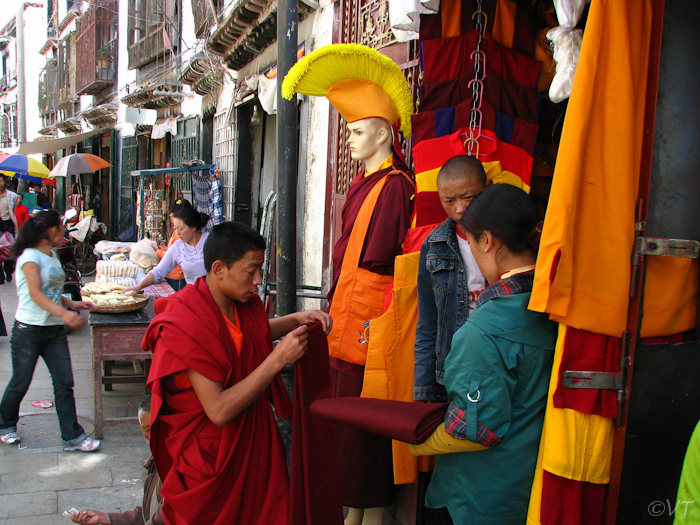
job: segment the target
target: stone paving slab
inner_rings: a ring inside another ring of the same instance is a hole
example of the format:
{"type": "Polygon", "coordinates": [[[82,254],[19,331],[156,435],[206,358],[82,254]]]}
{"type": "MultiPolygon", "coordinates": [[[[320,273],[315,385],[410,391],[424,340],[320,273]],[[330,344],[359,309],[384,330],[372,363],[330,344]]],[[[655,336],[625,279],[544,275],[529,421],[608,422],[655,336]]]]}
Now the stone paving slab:
{"type": "Polygon", "coordinates": [[[36,516],[53,514],[53,520],[44,518],[43,523],[56,523],[57,502],[58,498],[56,492],[50,491],[37,491],[31,493],[4,495],[0,495],[0,520],[11,518],[25,518],[21,520],[7,523],[22,523],[28,525],[32,522],[25,519],[29,516],[36,516]]]}
{"type": "Polygon", "coordinates": [[[35,472],[49,471],[58,470],[58,463],[57,454],[17,454],[9,455],[3,456],[0,462],[0,475],[22,472],[23,474],[35,472]]]}
{"type": "Polygon", "coordinates": [[[0,494],[18,494],[31,492],[39,484],[46,491],[61,491],[75,489],[82,489],[112,486],[112,477],[110,468],[94,468],[78,472],[67,472],[55,470],[39,472],[29,476],[24,473],[5,474],[0,479],[0,494]]]}

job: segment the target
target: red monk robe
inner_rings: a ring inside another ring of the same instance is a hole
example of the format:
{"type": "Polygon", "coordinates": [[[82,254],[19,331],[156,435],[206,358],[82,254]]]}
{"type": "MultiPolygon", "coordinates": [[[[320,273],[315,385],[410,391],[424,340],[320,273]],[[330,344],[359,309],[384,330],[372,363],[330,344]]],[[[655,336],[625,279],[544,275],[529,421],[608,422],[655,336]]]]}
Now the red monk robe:
{"type": "Polygon", "coordinates": [[[273,415],[270,396],[280,417],[291,418],[291,407],[279,373],[263,394],[238,416],[223,427],[218,427],[210,421],[192,388],[173,394],[172,374],[191,368],[227,388],[240,381],[260,365],[273,349],[269,323],[259,298],[255,296],[247,303],[237,305],[243,339],[242,349],[235,347],[224,317],[212,296],[204,278],[171,297],[159,299],[155,305],[157,315],[150,324],[142,345],[155,353],[147,384],[153,394],[151,418],[151,447],[157,468],[162,478],[163,512],[168,524],[286,524],[289,488],[284,447],[273,415]]]}

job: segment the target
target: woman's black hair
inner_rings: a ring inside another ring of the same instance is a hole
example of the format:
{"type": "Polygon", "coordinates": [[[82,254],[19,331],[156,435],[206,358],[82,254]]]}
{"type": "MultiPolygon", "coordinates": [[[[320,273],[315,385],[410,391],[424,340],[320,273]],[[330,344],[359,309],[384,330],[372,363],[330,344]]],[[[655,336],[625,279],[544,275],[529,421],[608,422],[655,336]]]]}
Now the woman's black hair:
{"type": "Polygon", "coordinates": [[[169,211],[170,213],[174,214],[180,210],[180,209],[192,207],[191,203],[188,200],[184,199],[179,199],[177,200],[172,202],[170,206],[169,211]]]}
{"type": "Polygon", "coordinates": [[[478,238],[485,231],[489,231],[493,236],[501,241],[513,253],[520,253],[529,248],[536,252],[539,245],[539,234],[541,230],[539,210],[530,196],[521,189],[508,184],[495,184],[488,187],[473,199],[461,220],[461,224],[465,231],[478,238]]]}
{"type": "Polygon", "coordinates": [[[48,239],[47,229],[51,227],[61,226],[61,219],[60,215],[57,211],[50,209],[38,213],[33,217],[23,223],[16,238],[13,249],[15,257],[19,257],[26,248],[34,248],[39,244],[42,239],[48,239]]]}
{"type": "Polygon", "coordinates": [[[209,216],[207,214],[199,212],[192,207],[184,207],[173,214],[173,217],[181,220],[189,227],[193,227],[200,231],[206,225],[209,220],[209,216]]]}

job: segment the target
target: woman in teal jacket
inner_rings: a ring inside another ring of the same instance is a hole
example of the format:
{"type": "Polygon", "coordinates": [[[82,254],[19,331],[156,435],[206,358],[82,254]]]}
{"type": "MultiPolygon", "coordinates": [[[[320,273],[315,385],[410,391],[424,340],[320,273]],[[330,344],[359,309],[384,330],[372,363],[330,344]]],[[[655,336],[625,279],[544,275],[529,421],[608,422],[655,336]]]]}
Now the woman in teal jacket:
{"type": "Polygon", "coordinates": [[[454,335],[451,350],[445,364],[445,384],[450,404],[444,422],[426,443],[411,448],[416,455],[437,454],[435,469],[426,496],[426,506],[436,508],[446,508],[453,522],[460,525],[521,525],[525,523],[544,416],[557,329],[547,315],[529,311],[527,307],[531,294],[541,222],[537,207],[526,193],[510,185],[494,185],[486,189],[472,201],[460,224],[470,243],[470,247],[480,269],[490,284],[479,297],[476,310],[454,335]]]}

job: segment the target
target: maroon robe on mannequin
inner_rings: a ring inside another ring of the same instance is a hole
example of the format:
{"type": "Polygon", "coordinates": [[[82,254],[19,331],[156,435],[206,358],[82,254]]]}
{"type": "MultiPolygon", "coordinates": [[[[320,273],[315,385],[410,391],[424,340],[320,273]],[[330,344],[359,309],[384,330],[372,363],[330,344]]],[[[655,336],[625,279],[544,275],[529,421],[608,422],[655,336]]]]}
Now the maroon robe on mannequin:
{"type": "Polygon", "coordinates": [[[152,392],[151,447],[158,471],[162,479],[163,513],[167,523],[175,525],[201,524],[244,524],[287,525],[289,486],[284,446],[274,419],[270,397],[280,417],[291,417],[291,407],[280,376],[246,409],[222,428],[210,421],[192,388],[173,393],[169,378],[175,373],[191,368],[227,388],[243,379],[262,363],[273,349],[269,323],[259,298],[255,296],[249,302],[237,304],[243,341],[241,350],[235,347],[223,315],[212,297],[204,278],[199,278],[194,286],[188,286],[172,297],[156,301],[156,316],[150,324],[142,345],[155,353],[147,384],[152,392]]]}
{"type": "MultiPolygon", "coordinates": [[[[402,176],[393,176],[387,182],[380,195],[368,229],[360,262],[360,266],[370,271],[384,275],[392,275],[394,270],[394,258],[402,253],[401,247],[406,233],[410,225],[413,208],[411,197],[415,194],[415,188],[402,176]]],[[[333,283],[328,299],[330,304],[339,275],[348,242],[356,217],[367,196],[376,183],[393,170],[408,171],[404,163],[395,156],[393,166],[375,172],[366,177],[361,173],[352,181],[342,212],[342,231],[333,248],[333,283]]]]}

